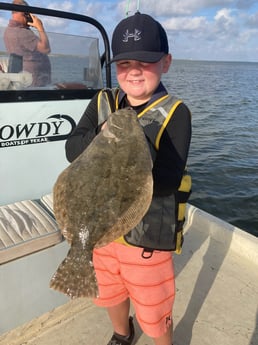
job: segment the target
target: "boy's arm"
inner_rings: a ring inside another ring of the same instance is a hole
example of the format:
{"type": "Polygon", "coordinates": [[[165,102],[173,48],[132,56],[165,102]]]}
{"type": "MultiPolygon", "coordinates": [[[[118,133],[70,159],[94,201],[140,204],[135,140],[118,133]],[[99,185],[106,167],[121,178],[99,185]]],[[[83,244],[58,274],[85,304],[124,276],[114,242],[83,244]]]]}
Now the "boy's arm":
{"type": "Polygon", "coordinates": [[[159,150],[157,154],[153,169],[154,187],[154,196],[162,196],[169,195],[175,192],[179,187],[186,164],[190,144],[191,136],[191,115],[189,110],[185,104],[179,105],[161,137],[159,150]]]}
{"type": "Polygon", "coordinates": [[[65,146],[66,156],[68,161],[71,162],[79,156],[91,142],[96,135],[99,131],[98,124],[98,120],[97,93],[92,99],[74,130],[67,140],[65,146]]]}

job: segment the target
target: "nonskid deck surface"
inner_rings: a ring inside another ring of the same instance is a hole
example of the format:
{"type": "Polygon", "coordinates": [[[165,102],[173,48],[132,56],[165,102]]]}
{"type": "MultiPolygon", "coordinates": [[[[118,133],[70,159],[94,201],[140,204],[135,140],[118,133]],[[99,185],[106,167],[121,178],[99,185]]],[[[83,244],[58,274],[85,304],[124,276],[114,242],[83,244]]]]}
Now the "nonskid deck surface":
{"type": "Polygon", "coordinates": [[[0,265],[38,251],[56,244],[62,242],[62,236],[53,215],[53,203],[52,194],[44,196],[41,200],[27,200],[21,201],[11,204],[0,206],[0,265]]]}
{"type": "MultiPolygon", "coordinates": [[[[257,324],[258,312],[257,308],[258,298],[258,265],[256,253],[252,251],[258,248],[258,239],[254,237],[241,238],[241,245],[250,253],[240,253],[239,248],[239,236],[234,231],[222,230],[224,223],[218,222],[214,217],[208,218],[202,216],[206,214],[194,214],[196,208],[190,210],[183,251],[180,256],[175,256],[176,286],[177,293],[174,308],[174,345],[258,345],[258,328],[257,324]]],[[[73,300],[38,318],[1,336],[0,337],[0,345],[54,345],[58,344],[67,345],[106,345],[112,333],[112,329],[105,310],[95,306],[90,299],[73,300]]],[[[135,344],[144,345],[151,345],[153,341],[142,333],[134,316],[134,321],[136,328],[136,339],[135,344]]]]}

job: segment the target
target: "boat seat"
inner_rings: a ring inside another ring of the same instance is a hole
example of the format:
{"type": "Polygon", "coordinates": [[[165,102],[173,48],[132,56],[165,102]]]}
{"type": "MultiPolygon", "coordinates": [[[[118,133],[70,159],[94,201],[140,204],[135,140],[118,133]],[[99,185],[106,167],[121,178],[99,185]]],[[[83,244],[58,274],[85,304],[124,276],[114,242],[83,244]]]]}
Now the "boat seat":
{"type": "Polygon", "coordinates": [[[6,263],[11,261],[57,244],[63,241],[63,237],[58,227],[53,215],[53,207],[52,194],[42,197],[42,200],[27,200],[18,202],[0,207],[0,264],[6,263]]]}
{"type": "Polygon", "coordinates": [[[18,73],[22,71],[23,69],[23,56],[15,54],[16,53],[11,53],[9,59],[8,68],[7,72],[10,73],[18,73]]]}
{"type": "Polygon", "coordinates": [[[22,71],[24,72],[16,73],[4,73],[0,72],[0,90],[16,90],[23,89],[29,87],[32,83],[32,74],[26,71],[22,71]]]}
{"type": "Polygon", "coordinates": [[[51,215],[54,219],[53,202],[53,194],[51,193],[49,194],[47,194],[41,197],[40,201],[39,201],[42,206],[49,212],[50,212],[51,215]]]}

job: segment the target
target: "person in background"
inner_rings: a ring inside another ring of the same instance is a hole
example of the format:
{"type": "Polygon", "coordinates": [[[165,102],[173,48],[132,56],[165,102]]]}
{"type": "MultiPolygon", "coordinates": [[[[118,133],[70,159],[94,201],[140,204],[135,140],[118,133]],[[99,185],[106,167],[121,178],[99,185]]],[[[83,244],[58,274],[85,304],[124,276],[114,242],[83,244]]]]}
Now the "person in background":
{"type": "Polygon", "coordinates": [[[101,248],[94,249],[93,262],[99,289],[99,296],[93,301],[99,306],[107,308],[114,332],[107,345],[131,345],[135,339],[133,319],[130,315],[130,302],[132,302],[137,319],[144,333],[151,337],[156,345],[172,345],[172,311],[175,295],[175,281],[172,252],[175,247],[175,234],[177,223],[177,192],[185,169],[191,138],[191,113],[184,103],[168,93],[161,81],[162,74],[168,72],[172,59],[168,45],[167,35],[161,24],[148,15],[137,13],[121,21],[114,30],[112,40],[113,62],[116,66],[116,76],[120,87],[109,90],[113,97],[107,97],[107,90],[100,91],[91,101],[75,129],[66,142],[66,157],[71,162],[81,154],[103,127],[111,109],[121,109],[129,106],[135,109],[148,141],[153,161],[153,178],[154,182],[152,202],[148,211],[139,225],[124,236],[101,248]]]}
{"type": "MultiPolygon", "coordinates": [[[[33,81],[31,86],[44,86],[50,84],[51,80],[51,64],[48,55],[50,52],[50,44],[42,22],[37,16],[26,12],[19,12],[13,11],[12,16],[4,33],[4,40],[6,48],[9,54],[14,54],[22,57],[23,70],[31,73],[33,81]],[[38,34],[37,36],[30,28],[31,27],[35,28],[38,34]]],[[[23,5],[28,6],[27,2],[23,0],[15,0],[11,3],[18,5],[23,5]]]]}

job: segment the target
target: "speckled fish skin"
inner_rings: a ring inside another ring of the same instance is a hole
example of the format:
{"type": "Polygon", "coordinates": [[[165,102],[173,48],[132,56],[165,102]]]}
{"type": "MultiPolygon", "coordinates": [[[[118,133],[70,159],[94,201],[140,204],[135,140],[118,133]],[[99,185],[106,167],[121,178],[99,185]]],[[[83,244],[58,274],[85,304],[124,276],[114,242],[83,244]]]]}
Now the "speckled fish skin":
{"type": "Polygon", "coordinates": [[[50,284],[52,288],[68,295],[72,298],[79,297],[98,297],[98,289],[94,268],[92,262],[92,252],[94,247],[98,248],[111,242],[133,229],[140,221],[148,210],[151,202],[153,189],[152,168],[152,161],[148,145],[142,128],[133,109],[127,108],[116,111],[109,115],[106,126],[93,140],[83,153],[62,172],[55,183],[53,191],[54,211],[56,219],[60,228],[71,247],[66,257],[52,278],[50,284]]]}

